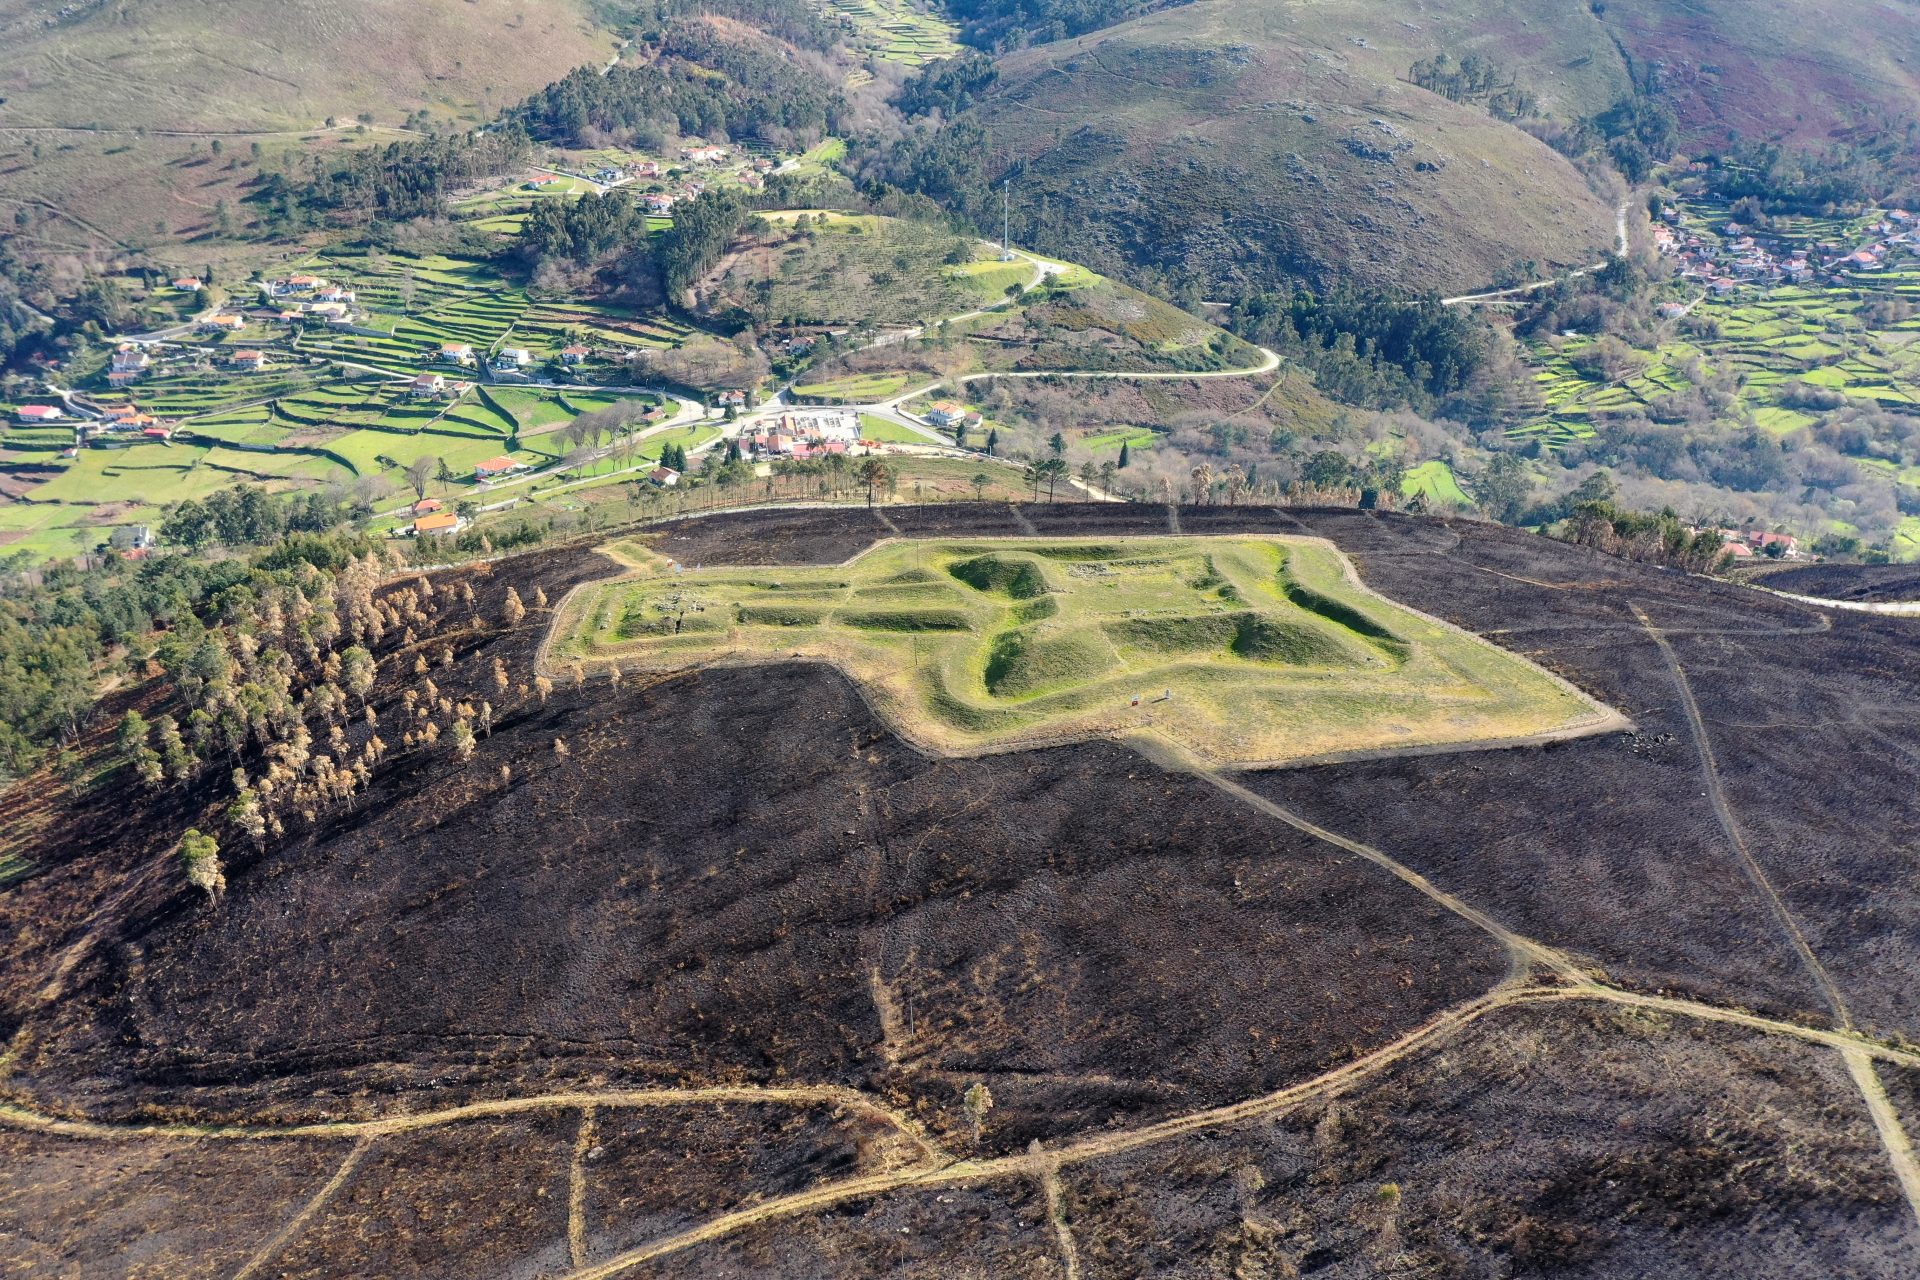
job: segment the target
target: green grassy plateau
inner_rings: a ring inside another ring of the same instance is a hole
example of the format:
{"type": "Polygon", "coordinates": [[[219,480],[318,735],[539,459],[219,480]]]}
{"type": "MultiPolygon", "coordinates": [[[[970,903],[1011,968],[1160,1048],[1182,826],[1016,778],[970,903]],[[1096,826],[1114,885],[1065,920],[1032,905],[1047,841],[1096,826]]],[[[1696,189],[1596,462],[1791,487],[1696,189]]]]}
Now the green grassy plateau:
{"type": "Polygon", "coordinates": [[[1353,752],[1578,733],[1618,722],[1615,716],[1533,665],[1364,589],[1336,550],[1316,539],[1214,538],[888,542],[839,567],[686,569],[629,540],[612,549],[635,573],[582,591],[557,625],[550,659],[653,670],[803,657],[830,661],[858,679],[875,705],[911,739],[959,755],[1086,737],[1148,733],[1217,763],[1253,764],[1353,752]]]}

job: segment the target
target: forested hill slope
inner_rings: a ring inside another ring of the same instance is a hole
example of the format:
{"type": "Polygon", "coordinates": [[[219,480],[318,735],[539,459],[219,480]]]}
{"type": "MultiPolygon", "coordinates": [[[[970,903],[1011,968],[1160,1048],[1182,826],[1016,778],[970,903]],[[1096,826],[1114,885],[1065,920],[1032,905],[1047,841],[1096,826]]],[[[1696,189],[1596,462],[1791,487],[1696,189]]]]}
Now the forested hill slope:
{"type": "MultiPolygon", "coordinates": [[[[1454,42],[1444,31],[1415,37],[1377,6],[1207,0],[1136,19],[1094,34],[1009,55],[999,61],[997,80],[961,122],[981,128],[992,150],[1016,164],[1030,241],[1114,272],[1143,269],[1217,293],[1298,276],[1322,282],[1345,279],[1412,292],[1478,286],[1520,262],[1554,266],[1592,261],[1612,241],[1612,210],[1562,155],[1473,102],[1456,103],[1405,81],[1409,66],[1454,42]]],[[[1540,92],[1571,113],[1626,89],[1626,77],[1605,64],[1610,47],[1595,29],[1570,34],[1540,25],[1538,55],[1562,69],[1540,92]]]]}
{"type": "Polygon", "coordinates": [[[308,128],[333,115],[346,120],[368,111],[386,123],[423,107],[439,116],[480,120],[585,63],[604,62],[616,47],[577,0],[116,0],[70,6],[56,20],[53,5],[26,0],[0,0],[0,127],[65,126],[224,131],[308,128]]]}

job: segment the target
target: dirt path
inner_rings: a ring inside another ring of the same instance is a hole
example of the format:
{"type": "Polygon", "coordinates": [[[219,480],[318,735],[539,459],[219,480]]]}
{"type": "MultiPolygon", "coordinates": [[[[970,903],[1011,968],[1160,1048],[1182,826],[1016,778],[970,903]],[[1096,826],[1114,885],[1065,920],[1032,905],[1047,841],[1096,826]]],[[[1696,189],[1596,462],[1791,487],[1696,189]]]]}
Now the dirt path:
{"type": "Polygon", "coordinates": [[[276,1257],[329,1201],[354,1172],[372,1145],[373,1139],[365,1137],[353,1147],[332,1176],[280,1230],[260,1247],[235,1274],[232,1280],[249,1280],[276,1257]]]}
{"type": "Polygon", "coordinates": [[[781,1220],[902,1189],[922,1190],[1000,1180],[1011,1177],[1041,1180],[1067,1166],[1120,1154],[1204,1130],[1272,1116],[1348,1089],[1402,1060],[1450,1038],[1494,1010],[1518,1001],[1521,989],[1509,986],[1448,1010],[1394,1042],[1314,1078],[1247,1101],[1207,1109],[1140,1128],[1096,1135],[1057,1147],[979,1161],[965,1160],[852,1178],[779,1197],[710,1219],[695,1227],[631,1249],[595,1265],[566,1273],[556,1280],[608,1280],[643,1263],[764,1223],[781,1220]]]}
{"type": "Polygon", "coordinates": [[[1059,1244],[1066,1280],[1081,1280],[1077,1249],[1070,1224],[1066,1216],[1057,1164],[1042,1175],[1041,1182],[1047,1206],[1047,1214],[1059,1244]]]}
{"type": "Polygon", "coordinates": [[[942,1159],[940,1151],[927,1139],[917,1122],[850,1087],[827,1085],[768,1086],[734,1085],[687,1088],[583,1090],[479,1101],[422,1112],[393,1114],[369,1119],[286,1124],[221,1124],[102,1122],[53,1115],[16,1102],[0,1102],[0,1123],[24,1130],[80,1139],[170,1138],[268,1141],[307,1138],[379,1138],[434,1128],[475,1119],[505,1117],[555,1110],[644,1108],[732,1103],[833,1107],[881,1121],[907,1139],[923,1159],[942,1159]]]}
{"type": "Polygon", "coordinates": [[[1515,932],[1477,908],[1441,888],[1416,871],[1374,847],[1320,827],[1250,789],[1224,774],[1201,763],[1173,757],[1158,738],[1139,742],[1135,746],[1165,768],[1189,772],[1242,803],[1304,833],[1372,862],[1430,899],[1502,942],[1521,969],[1537,965],[1577,984],[1590,981],[1589,975],[1564,953],[1515,932]]]}
{"type": "Polygon", "coordinates": [[[1839,1027],[1850,1030],[1853,1022],[1846,1003],[1767,875],[1751,854],[1725,793],[1702,714],[1682,666],[1668,639],[1636,604],[1634,614],[1659,649],[1670,670],[1695,742],[1707,795],[1723,833],[1736,852],[1748,879],[1767,901],[1776,920],[1830,1006],[1839,1027]]]}
{"type": "MultiPolygon", "coordinates": [[[[1563,275],[1499,289],[1441,299],[1442,306],[1469,305],[1481,302],[1520,297],[1598,272],[1608,266],[1614,258],[1608,258],[1571,271],[1563,275]]],[[[1617,206],[1615,213],[1615,258],[1626,256],[1631,246],[1626,216],[1631,203],[1630,198],[1617,206]]]]}
{"type": "Polygon", "coordinates": [[[596,1130],[594,1106],[588,1106],[581,1109],[579,1126],[570,1164],[569,1183],[568,1238],[571,1266],[578,1267],[585,1265],[587,1258],[586,1212],[586,1162],[594,1144],[596,1130]]]}
{"type": "Polygon", "coordinates": [[[1881,1081],[1871,1058],[1856,1049],[1843,1049],[1842,1055],[1855,1082],[1861,1091],[1882,1141],[1887,1150],[1901,1188],[1916,1219],[1920,1223],[1920,1161],[1916,1161],[1914,1150],[1881,1081]]]}

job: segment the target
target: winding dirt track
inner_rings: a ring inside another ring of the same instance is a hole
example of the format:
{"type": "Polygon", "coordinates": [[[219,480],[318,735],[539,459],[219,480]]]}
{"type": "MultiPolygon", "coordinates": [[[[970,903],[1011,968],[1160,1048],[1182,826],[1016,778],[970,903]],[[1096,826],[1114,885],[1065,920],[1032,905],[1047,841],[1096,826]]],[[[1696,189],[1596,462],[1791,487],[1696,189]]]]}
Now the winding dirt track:
{"type": "MultiPolygon", "coordinates": [[[[1905,1197],[1920,1222],[1920,1162],[1877,1073],[1878,1062],[1920,1069],[1920,1053],[1867,1038],[1854,1030],[1844,1001],[1749,849],[1720,781],[1703,717],[1667,636],[1636,607],[1635,614],[1668,663],[1696,741],[1708,796],[1726,835],[1834,1009],[1834,1027],[1803,1025],[1697,1001],[1631,992],[1600,981],[1565,952],[1519,933],[1376,847],[1326,829],[1249,790],[1228,774],[1172,752],[1157,739],[1132,744],[1163,767],[1192,774],[1253,809],[1327,844],[1367,860],[1502,943],[1513,960],[1508,978],[1488,993],[1442,1011],[1421,1027],[1331,1070],[1267,1094],[1129,1129],[1109,1131],[1014,1155],[982,1160],[957,1159],[929,1141],[915,1120],[852,1088],[823,1085],[567,1091],[362,1119],[291,1125],[102,1123],[0,1102],[0,1125],[70,1138],[207,1140],[354,1139],[356,1143],[329,1179],[244,1265],[233,1280],[251,1280],[297,1237],[354,1173],[373,1144],[383,1138],[478,1119],[571,1109],[581,1116],[570,1173],[569,1250],[572,1267],[563,1280],[607,1280],[659,1258],[757,1226],[888,1193],[1020,1179],[1037,1182],[1046,1194],[1050,1221],[1068,1277],[1078,1276],[1080,1263],[1059,1195],[1059,1170],[1219,1128],[1269,1118],[1351,1089],[1404,1060],[1439,1047],[1495,1012],[1520,1005],[1586,1002],[1613,1004],[1737,1027],[1834,1049],[1841,1055],[1866,1105],[1905,1197]],[[729,1103],[830,1107],[872,1119],[901,1135],[914,1149],[911,1162],[752,1204],[589,1265],[584,1208],[595,1116],[600,1109],[720,1105],[729,1103]]],[[[46,990],[57,994],[68,964],[65,954],[46,990]]],[[[1566,590],[1575,584],[1536,584],[1566,590]]]]}

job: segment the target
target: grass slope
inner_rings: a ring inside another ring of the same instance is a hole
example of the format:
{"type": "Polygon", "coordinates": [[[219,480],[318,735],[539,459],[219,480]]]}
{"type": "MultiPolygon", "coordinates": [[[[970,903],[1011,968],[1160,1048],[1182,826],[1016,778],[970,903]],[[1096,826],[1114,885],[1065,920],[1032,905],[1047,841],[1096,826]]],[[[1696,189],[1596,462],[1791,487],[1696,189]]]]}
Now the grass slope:
{"type": "Polygon", "coordinates": [[[348,120],[363,111],[388,119],[420,108],[468,120],[492,113],[582,64],[604,60],[613,48],[574,0],[466,0],[459,4],[409,3],[405,0],[307,0],[303,3],[269,3],[257,0],[110,0],[49,24],[43,6],[20,0],[0,0],[0,124],[193,130],[304,129],[334,115],[348,120]]]}
{"type": "Polygon", "coordinates": [[[879,547],[849,564],[818,569],[686,569],[622,544],[638,573],[580,597],[560,630],[554,656],[666,670],[713,662],[825,658],[853,673],[893,722],[914,740],[960,754],[1083,737],[1150,733],[1210,759],[1245,764],[1353,751],[1530,736],[1597,724],[1605,712],[1543,672],[1482,642],[1392,604],[1356,585],[1338,554],[1320,542],[1269,538],[965,542],[908,540],[879,547]]]}

